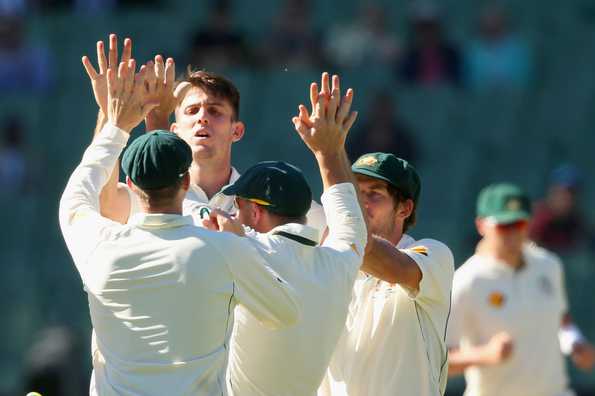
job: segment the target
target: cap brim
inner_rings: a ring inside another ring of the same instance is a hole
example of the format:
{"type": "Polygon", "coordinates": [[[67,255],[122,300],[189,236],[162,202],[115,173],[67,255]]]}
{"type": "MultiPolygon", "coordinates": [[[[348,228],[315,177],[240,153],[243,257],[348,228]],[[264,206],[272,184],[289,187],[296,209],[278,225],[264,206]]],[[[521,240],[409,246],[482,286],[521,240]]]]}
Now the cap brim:
{"type": "Polygon", "coordinates": [[[223,188],[221,191],[222,194],[229,196],[237,195],[239,189],[236,181],[236,183],[229,185],[223,188]]]}
{"type": "Polygon", "coordinates": [[[523,220],[527,220],[531,217],[529,212],[520,210],[520,211],[507,212],[489,216],[485,219],[494,224],[508,224],[523,220]]]}
{"type": "Polygon", "coordinates": [[[381,175],[373,171],[367,169],[359,168],[352,168],[352,172],[355,173],[360,174],[385,181],[390,184],[396,187],[395,183],[388,178],[381,175]]]}

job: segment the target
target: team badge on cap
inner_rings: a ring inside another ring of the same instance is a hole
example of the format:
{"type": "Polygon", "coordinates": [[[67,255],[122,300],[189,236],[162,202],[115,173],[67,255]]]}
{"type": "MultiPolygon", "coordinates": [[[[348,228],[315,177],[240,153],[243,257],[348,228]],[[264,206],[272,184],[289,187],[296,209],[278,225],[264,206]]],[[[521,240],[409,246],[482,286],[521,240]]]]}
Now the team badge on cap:
{"type": "Polygon", "coordinates": [[[515,198],[509,200],[506,205],[506,208],[511,211],[517,211],[521,209],[522,205],[520,200],[515,198]]]}
{"type": "Polygon", "coordinates": [[[488,298],[488,301],[489,305],[495,308],[501,308],[505,303],[506,300],[505,295],[499,292],[491,292],[488,298]]]}
{"type": "Polygon", "coordinates": [[[361,158],[353,165],[358,166],[371,166],[377,163],[378,161],[378,159],[373,156],[365,156],[361,158]]]}

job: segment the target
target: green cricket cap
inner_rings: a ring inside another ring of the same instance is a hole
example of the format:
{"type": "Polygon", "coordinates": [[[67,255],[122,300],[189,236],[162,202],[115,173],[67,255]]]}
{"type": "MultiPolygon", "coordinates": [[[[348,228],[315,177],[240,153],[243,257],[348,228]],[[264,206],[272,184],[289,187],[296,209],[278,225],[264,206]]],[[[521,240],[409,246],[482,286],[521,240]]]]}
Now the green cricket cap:
{"type": "Polygon", "coordinates": [[[175,184],[188,170],[192,162],[192,151],[186,142],[173,133],[163,130],[159,130],[142,135],[134,140],[125,151],[122,158],[122,167],[127,176],[131,179],[133,183],[142,189],[150,190],[163,188],[175,184]]]}
{"type": "Polygon", "coordinates": [[[241,198],[249,200],[265,207],[271,212],[282,216],[299,217],[306,215],[311,206],[312,198],[311,190],[303,174],[300,169],[288,163],[281,161],[265,161],[257,164],[245,171],[235,183],[224,188],[222,192],[226,195],[235,195],[241,198]]]}
{"type": "Polygon", "coordinates": [[[352,171],[357,174],[360,174],[385,181],[396,188],[408,198],[412,199],[417,204],[421,190],[421,180],[415,168],[408,162],[389,153],[376,152],[362,155],[352,166],[352,171]]]}
{"type": "Polygon", "coordinates": [[[480,192],[477,203],[477,215],[478,217],[487,219],[497,224],[507,224],[522,220],[528,220],[531,215],[531,203],[527,194],[519,187],[513,184],[507,183],[500,183],[496,184],[492,184],[486,187],[480,192]]]}

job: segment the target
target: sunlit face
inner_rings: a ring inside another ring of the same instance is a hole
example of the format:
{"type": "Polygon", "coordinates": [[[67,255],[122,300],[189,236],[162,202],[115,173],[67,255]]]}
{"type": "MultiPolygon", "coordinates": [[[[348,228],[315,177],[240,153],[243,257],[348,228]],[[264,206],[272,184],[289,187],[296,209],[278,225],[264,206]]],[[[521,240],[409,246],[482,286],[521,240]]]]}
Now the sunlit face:
{"type": "Polygon", "coordinates": [[[245,226],[250,227],[255,230],[260,232],[257,228],[255,222],[255,206],[256,204],[248,200],[237,197],[235,198],[236,216],[245,226]]]}
{"type": "Polygon", "coordinates": [[[218,98],[196,87],[192,87],[188,91],[175,112],[176,122],[172,124],[171,130],[182,138],[192,149],[194,162],[209,160],[223,160],[230,158],[232,143],[240,140],[243,135],[244,127],[242,123],[234,120],[234,112],[230,103],[224,99],[218,98]]]}
{"type": "Polygon", "coordinates": [[[368,218],[369,231],[374,234],[388,239],[395,234],[395,231],[399,226],[402,230],[402,220],[400,223],[397,214],[397,208],[393,198],[387,190],[387,183],[381,180],[365,176],[357,175],[356,177],[363,205],[368,218]]]}
{"type": "Polygon", "coordinates": [[[478,219],[477,223],[480,234],[488,241],[498,248],[504,250],[512,252],[520,252],[524,244],[528,237],[528,220],[522,220],[508,224],[497,224],[487,221],[484,219],[478,219]]]}

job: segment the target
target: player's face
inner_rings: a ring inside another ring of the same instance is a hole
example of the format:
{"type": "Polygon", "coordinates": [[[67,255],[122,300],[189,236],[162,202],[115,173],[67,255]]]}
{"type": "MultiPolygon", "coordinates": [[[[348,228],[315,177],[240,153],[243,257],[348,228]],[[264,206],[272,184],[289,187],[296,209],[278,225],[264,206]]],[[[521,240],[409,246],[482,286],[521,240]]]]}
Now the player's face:
{"type": "Polygon", "coordinates": [[[520,252],[528,236],[528,221],[523,220],[507,224],[496,224],[488,222],[484,220],[480,220],[480,233],[488,240],[499,248],[513,252],[520,252]]]}
{"type": "Polygon", "coordinates": [[[236,216],[244,225],[252,228],[257,231],[259,231],[257,225],[255,221],[255,204],[245,199],[240,198],[236,196],[234,203],[237,211],[236,216]]]}
{"type": "Polygon", "coordinates": [[[383,181],[365,176],[358,175],[356,176],[364,209],[368,218],[369,231],[382,237],[389,239],[394,235],[396,230],[402,230],[402,221],[399,221],[397,214],[398,208],[387,189],[387,183],[383,181]]]}
{"type": "Polygon", "coordinates": [[[232,143],[240,140],[243,135],[244,129],[243,123],[234,120],[234,113],[231,104],[225,100],[214,96],[196,87],[191,87],[176,110],[176,122],[172,124],[171,130],[182,138],[192,149],[194,162],[209,160],[224,160],[230,158],[232,143]]]}

